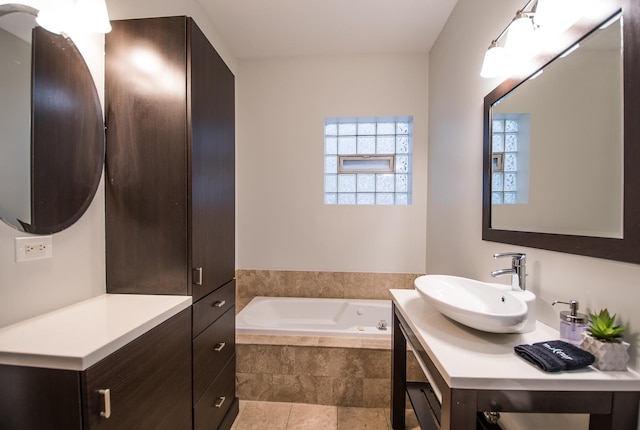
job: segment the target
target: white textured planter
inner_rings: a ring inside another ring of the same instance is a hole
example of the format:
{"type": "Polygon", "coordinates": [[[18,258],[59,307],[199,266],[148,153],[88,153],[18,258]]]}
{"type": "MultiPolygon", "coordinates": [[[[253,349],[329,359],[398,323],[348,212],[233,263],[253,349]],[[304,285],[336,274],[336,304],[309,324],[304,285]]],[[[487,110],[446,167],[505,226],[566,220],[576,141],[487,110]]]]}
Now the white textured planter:
{"type": "Polygon", "coordinates": [[[627,370],[627,363],[629,359],[628,351],[629,343],[623,341],[617,342],[603,342],[593,337],[587,333],[582,333],[582,339],[581,348],[589,352],[595,356],[594,366],[601,370],[608,371],[620,371],[627,370]]]}

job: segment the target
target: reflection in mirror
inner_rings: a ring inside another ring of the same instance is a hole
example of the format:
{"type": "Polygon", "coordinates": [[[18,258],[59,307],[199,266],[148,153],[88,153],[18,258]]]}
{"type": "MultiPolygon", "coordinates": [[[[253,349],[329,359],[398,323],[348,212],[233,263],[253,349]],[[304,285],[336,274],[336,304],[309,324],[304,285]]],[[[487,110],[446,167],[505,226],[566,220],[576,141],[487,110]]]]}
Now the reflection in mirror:
{"type": "Polygon", "coordinates": [[[2,87],[2,100],[0,104],[0,172],[0,218],[5,220],[14,219],[21,219],[31,223],[30,197],[30,148],[31,126],[31,33],[35,25],[35,15],[27,13],[13,13],[0,16],[0,80],[2,87]]]}
{"type": "Polygon", "coordinates": [[[94,196],[100,180],[104,156],[104,127],[99,99],[90,73],[79,51],[70,39],[49,32],[35,25],[35,9],[18,5],[0,5],[0,130],[0,217],[11,226],[28,233],[51,234],[69,227],[86,211],[94,196]]]}
{"type": "Polygon", "coordinates": [[[491,179],[491,228],[496,229],[618,238],[622,237],[623,183],[623,120],[622,25],[619,17],[592,33],[546,67],[533,79],[527,80],[493,104],[491,141],[493,165],[491,179]]]}

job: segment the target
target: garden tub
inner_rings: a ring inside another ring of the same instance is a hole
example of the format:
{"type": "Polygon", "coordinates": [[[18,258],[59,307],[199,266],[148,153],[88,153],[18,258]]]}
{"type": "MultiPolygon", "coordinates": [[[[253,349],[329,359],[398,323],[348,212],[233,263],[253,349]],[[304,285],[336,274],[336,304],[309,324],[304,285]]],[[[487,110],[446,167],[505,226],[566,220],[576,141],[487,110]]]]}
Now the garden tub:
{"type": "Polygon", "coordinates": [[[311,336],[334,336],[388,338],[391,333],[392,312],[390,300],[337,299],[327,298],[258,297],[254,297],[247,306],[240,311],[236,317],[236,333],[241,334],[261,334],[311,336]]]}

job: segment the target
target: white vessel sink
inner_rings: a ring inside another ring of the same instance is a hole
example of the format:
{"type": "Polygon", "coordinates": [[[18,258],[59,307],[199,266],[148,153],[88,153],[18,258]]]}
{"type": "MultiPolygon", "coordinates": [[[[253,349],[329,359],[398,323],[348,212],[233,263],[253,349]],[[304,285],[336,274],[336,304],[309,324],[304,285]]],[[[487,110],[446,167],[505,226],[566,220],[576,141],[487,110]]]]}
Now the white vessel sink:
{"type": "Polygon", "coordinates": [[[444,315],[464,325],[487,332],[498,333],[511,333],[520,332],[524,327],[527,321],[528,307],[525,301],[510,292],[507,286],[482,282],[466,278],[444,275],[424,275],[415,279],[414,284],[421,297],[444,315]]]}

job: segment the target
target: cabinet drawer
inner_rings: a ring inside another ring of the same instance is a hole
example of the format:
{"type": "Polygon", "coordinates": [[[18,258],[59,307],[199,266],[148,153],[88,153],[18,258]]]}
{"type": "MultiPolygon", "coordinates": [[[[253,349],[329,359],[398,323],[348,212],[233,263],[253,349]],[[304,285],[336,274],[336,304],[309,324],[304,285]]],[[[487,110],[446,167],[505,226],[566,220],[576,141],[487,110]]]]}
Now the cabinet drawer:
{"type": "Polygon", "coordinates": [[[230,360],[214,381],[208,388],[202,397],[194,406],[194,430],[207,429],[214,429],[219,427],[227,412],[234,402],[235,392],[235,374],[236,370],[235,355],[233,355],[230,360]]]}
{"type": "Polygon", "coordinates": [[[221,317],[200,334],[193,342],[193,399],[194,403],[198,401],[206,389],[235,352],[235,317],[234,306],[221,317]]]}
{"type": "Polygon", "coordinates": [[[228,310],[235,305],[235,280],[232,280],[200,300],[193,305],[193,335],[195,339],[199,334],[228,310]]]}

